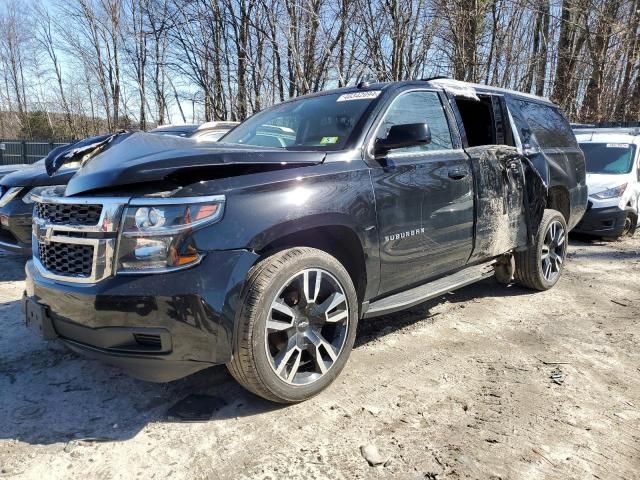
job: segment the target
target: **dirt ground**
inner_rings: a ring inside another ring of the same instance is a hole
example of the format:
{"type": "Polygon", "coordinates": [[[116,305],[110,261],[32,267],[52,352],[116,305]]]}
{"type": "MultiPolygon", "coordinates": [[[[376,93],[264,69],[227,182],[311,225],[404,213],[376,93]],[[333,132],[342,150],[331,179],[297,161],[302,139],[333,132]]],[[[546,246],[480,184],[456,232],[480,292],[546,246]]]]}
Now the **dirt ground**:
{"type": "Polygon", "coordinates": [[[640,476],[640,234],[633,239],[612,243],[572,239],[567,267],[559,284],[549,292],[535,293],[513,286],[506,288],[488,280],[404,312],[361,322],[356,349],[340,378],[326,392],[306,403],[287,407],[276,406],[250,395],[235,384],[223,368],[215,368],[171,384],[150,384],[131,379],[114,368],[75,356],[60,345],[45,343],[24,328],[19,302],[23,289],[23,259],[0,256],[0,478],[196,479],[287,478],[314,479],[390,478],[415,479],[499,478],[504,479],[634,479],[640,476]],[[360,453],[362,445],[375,445],[386,462],[372,468],[360,453]],[[199,408],[187,415],[169,409],[184,406],[184,400],[205,402],[208,413],[199,408]]]}

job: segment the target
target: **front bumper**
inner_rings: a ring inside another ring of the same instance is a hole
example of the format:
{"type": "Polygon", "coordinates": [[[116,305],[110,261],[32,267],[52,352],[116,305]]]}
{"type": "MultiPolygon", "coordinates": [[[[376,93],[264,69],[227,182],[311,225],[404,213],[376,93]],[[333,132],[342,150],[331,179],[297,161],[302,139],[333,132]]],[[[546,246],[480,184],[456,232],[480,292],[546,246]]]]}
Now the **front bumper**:
{"type": "Polygon", "coordinates": [[[616,206],[599,208],[594,208],[590,202],[588,207],[580,223],[575,227],[574,232],[595,235],[617,237],[621,235],[624,229],[624,223],[627,215],[627,211],[616,206]]]}
{"type": "Polygon", "coordinates": [[[44,307],[57,338],[79,353],[119,366],[135,377],[150,381],[163,382],[177,379],[213,365],[226,363],[231,360],[236,310],[239,304],[239,296],[247,273],[258,258],[256,254],[242,250],[209,252],[199,265],[186,270],[163,274],[136,276],[114,276],[94,285],[84,285],[60,283],[42,277],[31,261],[27,263],[27,298],[44,307]]]}

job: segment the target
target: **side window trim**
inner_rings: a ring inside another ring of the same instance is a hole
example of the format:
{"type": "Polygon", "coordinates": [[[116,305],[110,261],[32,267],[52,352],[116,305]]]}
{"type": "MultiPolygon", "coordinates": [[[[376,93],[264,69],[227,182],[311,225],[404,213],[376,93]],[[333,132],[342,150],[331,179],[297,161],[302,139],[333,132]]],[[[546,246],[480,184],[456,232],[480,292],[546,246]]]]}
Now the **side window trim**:
{"type": "Polygon", "coordinates": [[[452,145],[454,150],[463,149],[463,143],[462,132],[458,123],[457,114],[458,116],[457,110],[455,110],[451,103],[451,98],[443,91],[438,91],[438,93],[446,115],[450,133],[452,140],[452,145]]]}
{"type": "Polygon", "coordinates": [[[507,102],[507,108],[511,120],[516,146],[520,152],[526,155],[540,152],[541,148],[537,143],[530,126],[525,116],[520,107],[519,99],[508,95],[507,102]],[[523,134],[523,130],[527,131],[529,135],[527,139],[523,134]]]}
{"type": "Polygon", "coordinates": [[[496,121],[494,121],[494,127],[496,131],[496,140],[499,144],[507,146],[517,146],[517,144],[515,132],[505,96],[502,94],[492,94],[494,110],[494,114],[496,117],[496,121]],[[497,121],[498,116],[500,120],[500,128],[498,128],[497,121]],[[497,141],[502,140],[502,143],[497,141]],[[499,137],[501,135],[501,140],[499,137]]]}

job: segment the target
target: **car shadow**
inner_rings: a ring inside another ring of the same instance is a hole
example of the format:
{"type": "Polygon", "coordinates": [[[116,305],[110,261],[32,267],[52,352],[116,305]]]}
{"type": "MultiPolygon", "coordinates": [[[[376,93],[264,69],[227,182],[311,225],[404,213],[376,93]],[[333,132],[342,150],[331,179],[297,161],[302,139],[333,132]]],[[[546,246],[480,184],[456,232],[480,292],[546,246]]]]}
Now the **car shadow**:
{"type": "Polygon", "coordinates": [[[536,294],[533,291],[513,284],[508,286],[500,284],[493,278],[489,278],[460,289],[437,297],[405,310],[386,315],[360,320],[358,327],[358,333],[355,343],[356,348],[375,340],[380,337],[394,332],[419,322],[433,322],[437,314],[432,313],[433,309],[444,302],[455,303],[464,303],[476,298],[492,297],[526,296],[536,294]]]}
{"type": "Polygon", "coordinates": [[[29,258],[24,256],[5,252],[0,250],[0,281],[19,281],[25,279],[25,265],[28,259],[29,258]]]}
{"type": "Polygon", "coordinates": [[[575,233],[570,233],[570,239],[571,245],[576,248],[568,254],[569,259],[581,258],[582,259],[614,259],[618,260],[631,259],[640,259],[640,251],[633,249],[626,250],[617,248],[599,249],[589,247],[599,247],[611,245],[623,245],[627,238],[619,240],[604,240],[598,237],[575,233]]]}
{"type": "Polygon", "coordinates": [[[61,345],[51,344],[8,361],[4,359],[0,361],[0,389],[3,393],[0,402],[3,420],[0,426],[0,439],[13,439],[32,444],[45,445],[75,441],[98,442],[116,442],[132,438],[149,423],[211,421],[263,414],[283,407],[253,395],[238,385],[227,372],[224,366],[209,368],[184,379],[164,384],[156,384],[139,381],[108,365],[79,357],[61,345]]]}

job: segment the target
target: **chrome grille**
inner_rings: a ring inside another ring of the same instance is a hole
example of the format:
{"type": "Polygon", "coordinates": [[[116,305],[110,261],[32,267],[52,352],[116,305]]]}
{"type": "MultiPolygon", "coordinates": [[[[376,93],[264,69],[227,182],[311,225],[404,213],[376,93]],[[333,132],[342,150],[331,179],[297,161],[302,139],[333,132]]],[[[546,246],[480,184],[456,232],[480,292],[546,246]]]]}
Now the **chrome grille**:
{"type": "Polygon", "coordinates": [[[96,204],[66,204],[44,203],[37,203],[35,207],[35,213],[37,217],[51,224],[58,225],[85,226],[93,226],[98,225],[102,211],[102,205],[96,204]]]}
{"type": "Polygon", "coordinates": [[[94,253],[94,247],[90,245],[71,244],[61,243],[39,243],[38,248],[39,260],[46,270],[58,275],[87,278],[91,277],[94,253]]]}
{"type": "Polygon", "coordinates": [[[42,276],[58,281],[77,283],[96,283],[112,275],[118,226],[124,207],[130,198],[84,197],[67,197],[54,195],[34,195],[33,238],[33,261],[42,276]]]}

